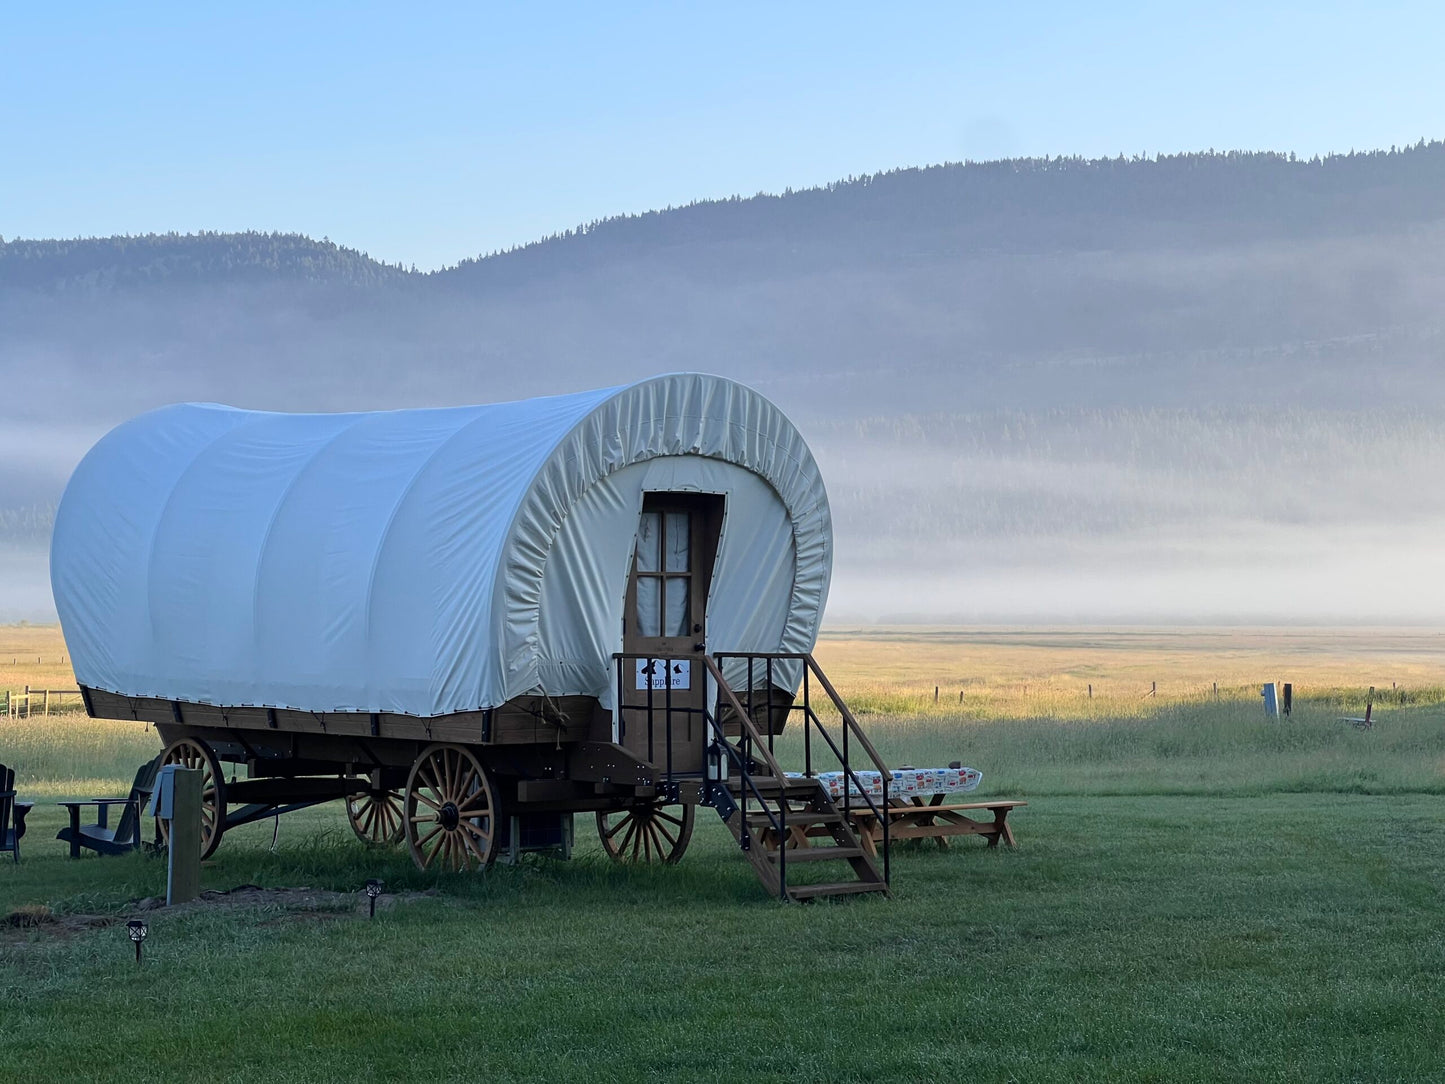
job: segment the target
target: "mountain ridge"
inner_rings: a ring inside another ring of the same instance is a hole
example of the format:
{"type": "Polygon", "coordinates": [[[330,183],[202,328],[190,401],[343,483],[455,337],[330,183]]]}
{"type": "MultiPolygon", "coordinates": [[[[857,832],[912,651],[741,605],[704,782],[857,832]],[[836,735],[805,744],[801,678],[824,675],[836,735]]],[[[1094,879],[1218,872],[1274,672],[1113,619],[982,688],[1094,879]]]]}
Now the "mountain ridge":
{"type": "Polygon", "coordinates": [[[165,233],[62,239],[0,239],[0,287],[34,290],[107,290],[176,284],[211,285],[299,282],[356,287],[388,286],[405,281],[471,286],[500,283],[510,276],[585,270],[603,262],[642,255],[666,261],[670,250],[712,246],[807,244],[822,249],[808,263],[826,266],[841,255],[898,255],[901,240],[916,257],[1073,251],[1175,242],[1359,233],[1445,218],[1445,142],[1423,140],[1411,147],[1302,158],[1279,152],[1213,151],[1149,157],[1011,159],[902,168],[779,193],[736,196],[608,217],[427,272],[372,258],[364,251],[303,234],[261,231],[165,233]]]}

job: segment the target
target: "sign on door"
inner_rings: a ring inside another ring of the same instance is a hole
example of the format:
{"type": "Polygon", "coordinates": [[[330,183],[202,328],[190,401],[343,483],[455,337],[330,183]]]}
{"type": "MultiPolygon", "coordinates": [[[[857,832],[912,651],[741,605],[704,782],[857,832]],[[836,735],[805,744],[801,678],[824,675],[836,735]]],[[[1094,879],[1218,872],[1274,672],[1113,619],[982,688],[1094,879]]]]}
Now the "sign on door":
{"type": "Polygon", "coordinates": [[[644,690],[650,688],[656,690],[683,690],[690,689],[690,660],[646,659],[636,659],[636,690],[644,690]]]}

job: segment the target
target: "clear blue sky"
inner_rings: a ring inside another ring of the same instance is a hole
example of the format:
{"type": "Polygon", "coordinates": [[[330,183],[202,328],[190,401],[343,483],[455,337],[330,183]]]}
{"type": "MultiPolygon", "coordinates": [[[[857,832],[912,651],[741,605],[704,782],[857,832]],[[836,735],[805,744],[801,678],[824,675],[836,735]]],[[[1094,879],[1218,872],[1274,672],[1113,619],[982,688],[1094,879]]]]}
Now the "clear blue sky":
{"type": "Polygon", "coordinates": [[[7,238],[251,228],[299,231],[362,248],[380,258],[431,268],[600,217],[716,196],[806,186],[862,172],[950,160],[1048,154],[1114,155],[1214,148],[1282,149],[1308,154],[1409,143],[1445,134],[1445,9],[1438,5],[854,3],[598,4],[292,4],[102,3],[49,4],[18,0],[0,12],[0,234],[7,238]]]}

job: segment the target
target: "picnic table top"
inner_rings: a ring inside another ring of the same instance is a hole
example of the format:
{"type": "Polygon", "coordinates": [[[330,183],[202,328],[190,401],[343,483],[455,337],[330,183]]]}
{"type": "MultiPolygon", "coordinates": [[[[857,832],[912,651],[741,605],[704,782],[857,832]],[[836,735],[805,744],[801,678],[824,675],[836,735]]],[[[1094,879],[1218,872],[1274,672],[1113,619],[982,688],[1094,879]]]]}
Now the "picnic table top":
{"type": "MultiPolygon", "coordinates": [[[[890,770],[891,780],[888,785],[889,799],[940,794],[967,793],[976,789],[982,781],[982,772],[972,767],[922,768],[907,766],[890,770]]],[[[834,798],[843,797],[845,785],[851,795],[859,795],[859,784],[869,797],[881,798],[883,794],[882,772],[874,770],[855,770],[856,783],[849,780],[847,774],[841,771],[817,773],[817,778],[834,798]]]]}

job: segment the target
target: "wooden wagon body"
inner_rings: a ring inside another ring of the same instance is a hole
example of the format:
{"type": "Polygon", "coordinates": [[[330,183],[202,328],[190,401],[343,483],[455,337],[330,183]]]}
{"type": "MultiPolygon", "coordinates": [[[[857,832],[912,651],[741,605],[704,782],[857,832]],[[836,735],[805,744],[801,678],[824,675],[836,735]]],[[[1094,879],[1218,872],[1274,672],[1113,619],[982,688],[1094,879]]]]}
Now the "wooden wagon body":
{"type": "Polygon", "coordinates": [[[206,851],[213,850],[228,827],[321,801],[345,800],[356,834],[377,844],[405,840],[421,867],[474,868],[525,849],[569,849],[573,814],[591,812],[613,857],[675,862],[687,845],[696,805],[716,807],[769,888],[792,899],[838,891],[886,891],[887,874],[863,850],[828,796],[810,782],[813,755],[883,767],[810,654],[831,574],[831,525],[824,487],[805,442],[784,415],[754,391],[718,377],[676,373],[621,388],[496,406],[348,415],[270,415],[205,405],[172,406],[131,421],[102,440],[76,470],[58,512],[51,560],[55,596],[89,715],[154,723],[168,759],[206,770],[206,851]],[[752,846],[757,838],[788,839],[787,818],[808,818],[836,838],[835,858],[852,872],[846,880],[789,886],[786,851],[752,846]],[[793,717],[807,734],[805,779],[789,779],[774,755],[773,736],[793,717]],[[829,699],[828,725],[812,701],[829,699]]]}

